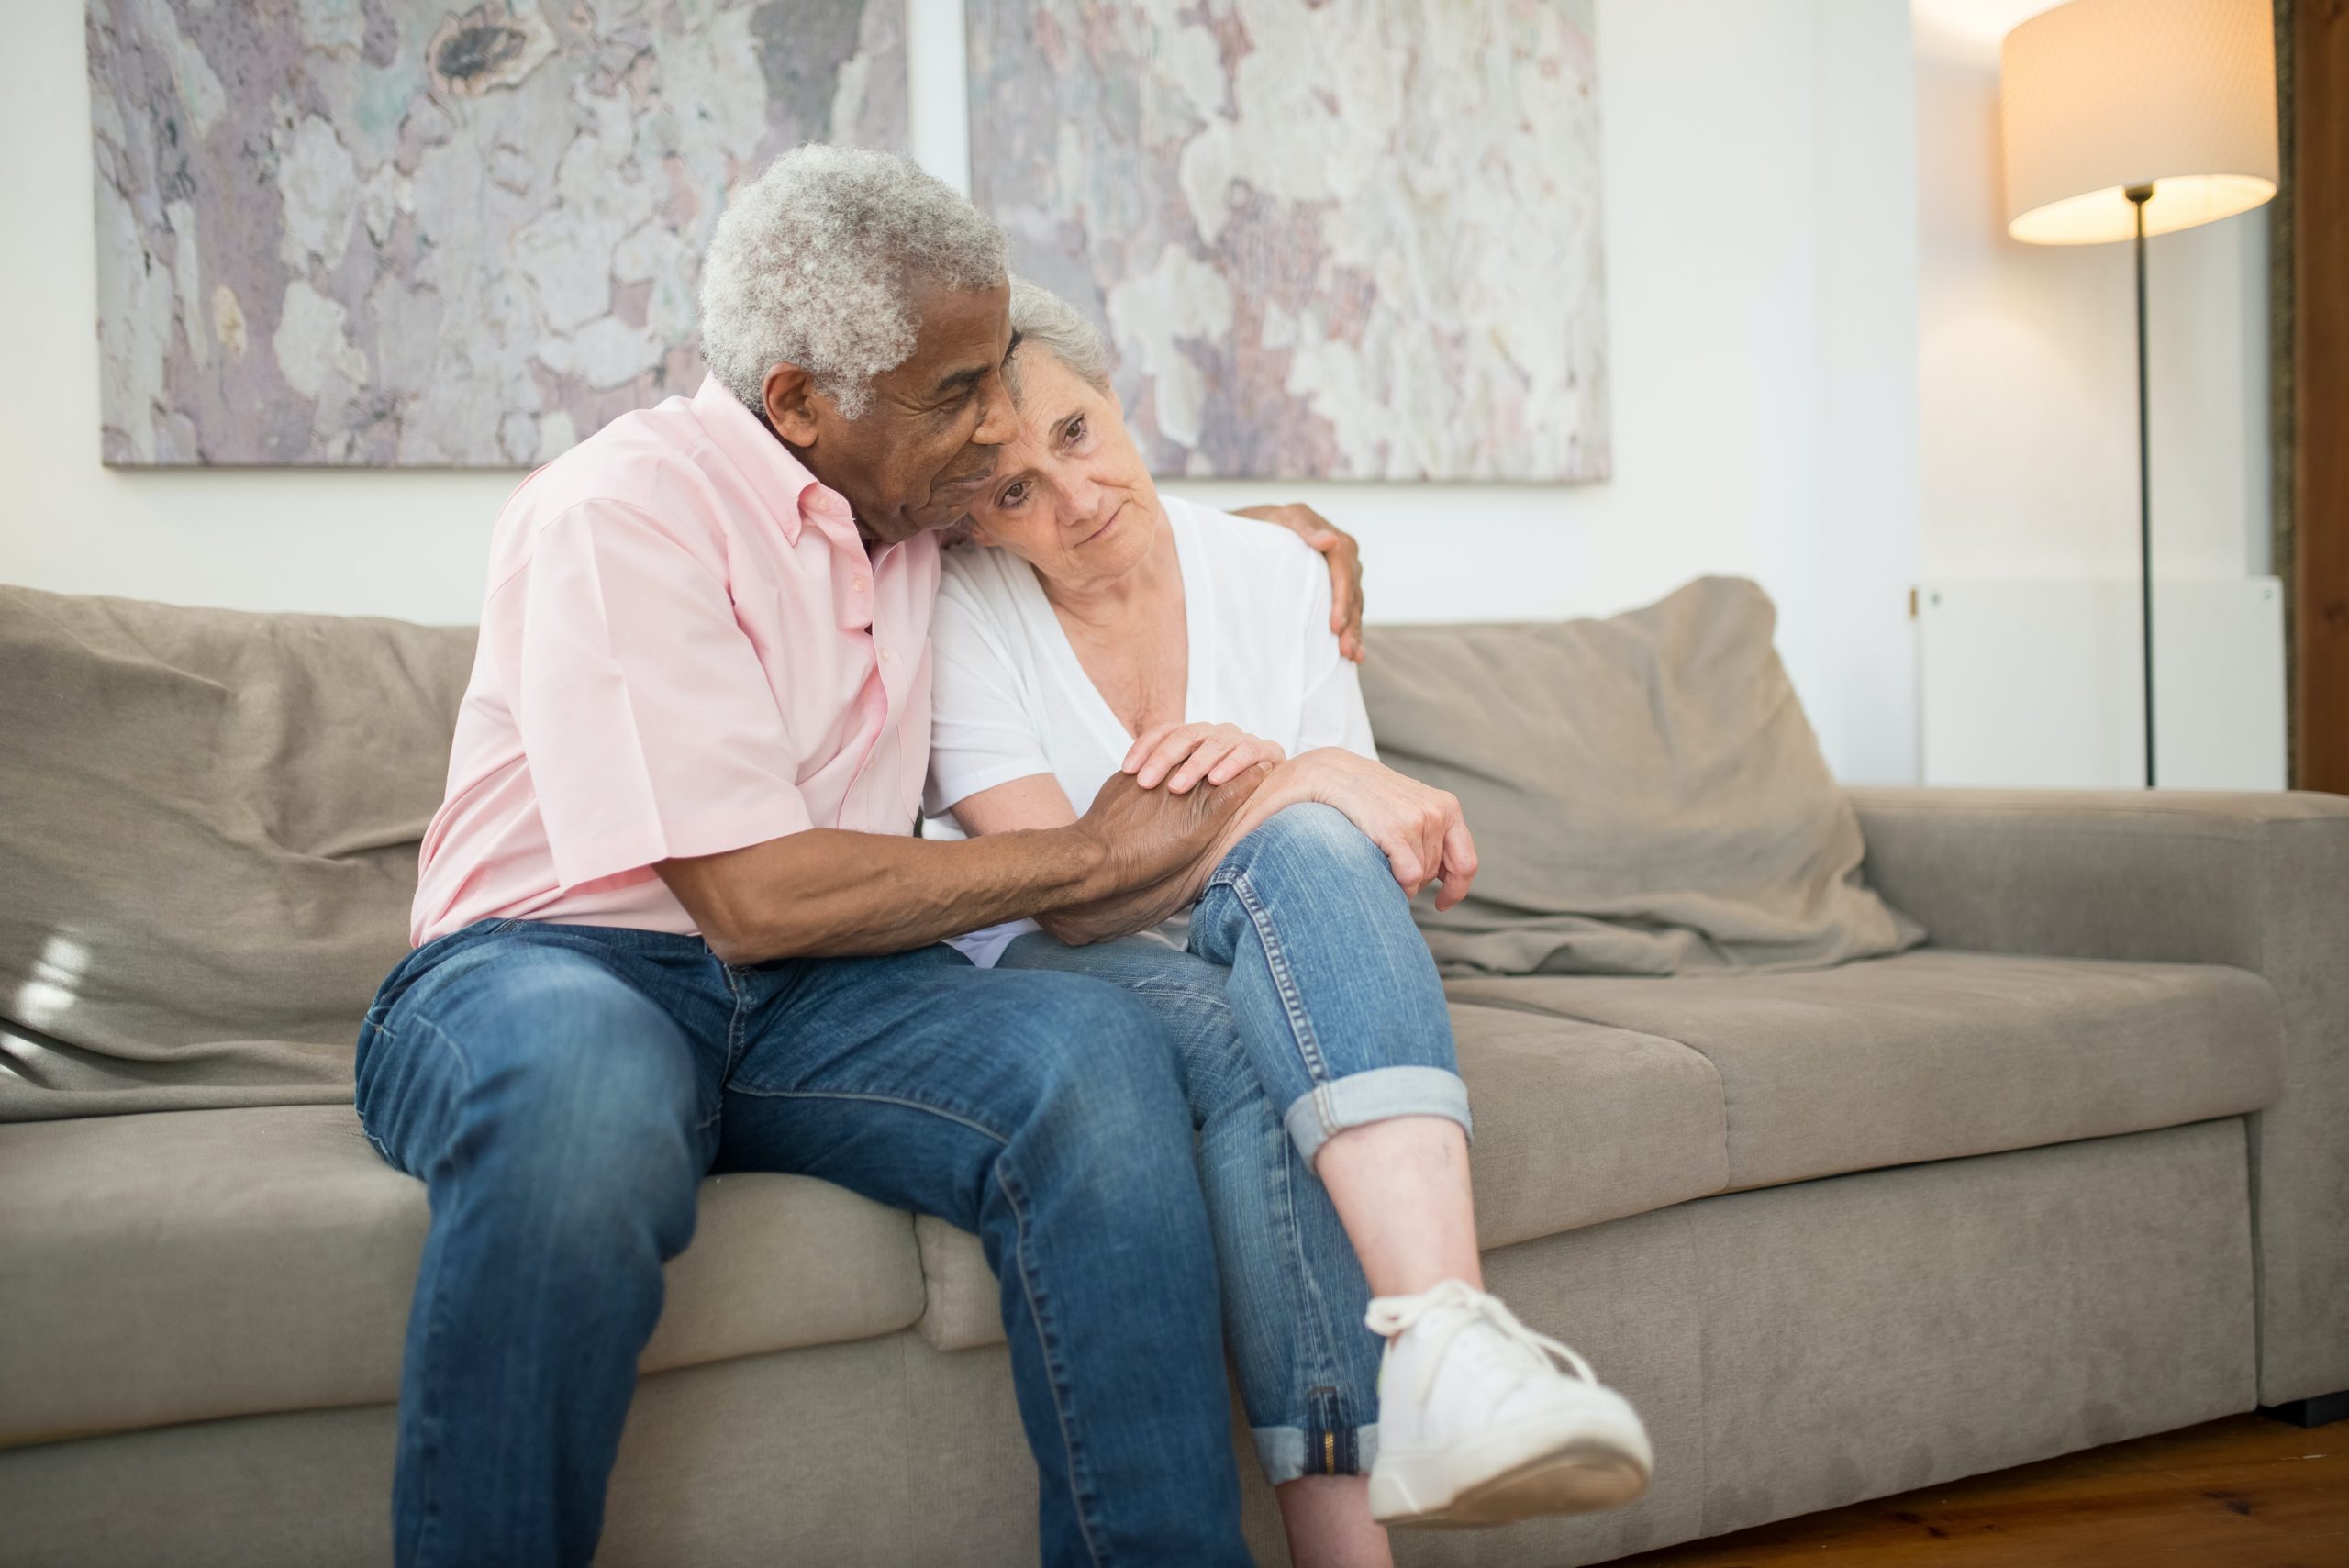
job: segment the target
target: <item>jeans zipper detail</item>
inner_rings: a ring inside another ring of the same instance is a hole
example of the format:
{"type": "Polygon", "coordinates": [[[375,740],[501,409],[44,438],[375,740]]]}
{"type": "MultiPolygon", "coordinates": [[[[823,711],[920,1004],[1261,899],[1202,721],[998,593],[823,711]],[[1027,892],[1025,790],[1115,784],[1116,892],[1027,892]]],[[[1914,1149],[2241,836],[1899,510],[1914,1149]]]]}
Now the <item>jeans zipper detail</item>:
{"type": "Polygon", "coordinates": [[[1307,1390],[1308,1473],[1335,1475],[1353,1473],[1359,1467],[1349,1411],[1339,1389],[1322,1385],[1307,1390]],[[1312,1468],[1318,1459],[1318,1470],[1312,1468]]]}

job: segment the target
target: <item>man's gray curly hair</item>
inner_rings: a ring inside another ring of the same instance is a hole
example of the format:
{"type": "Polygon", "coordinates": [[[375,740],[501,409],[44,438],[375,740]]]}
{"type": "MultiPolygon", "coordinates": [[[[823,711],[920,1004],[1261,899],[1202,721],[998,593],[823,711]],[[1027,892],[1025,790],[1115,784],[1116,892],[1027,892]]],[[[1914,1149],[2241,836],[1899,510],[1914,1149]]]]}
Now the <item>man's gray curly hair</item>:
{"type": "Polygon", "coordinates": [[[927,280],[958,290],[994,287],[1008,277],[1006,240],[1000,230],[962,196],[905,158],[884,152],[812,144],[782,154],[729,200],[705,258],[700,288],[702,353],[712,373],[752,410],[763,410],[763,382],[770,367],[785,361],[806,369],[844,417],[859,418],[872,405],[871,379],[903,363],[914,348],[920,322],[910,300],[914,284],[927,280]]]}
{"type": "Polygon", "coordinates": [[[1025,279],[1013,279],[1009,305],[1010,326],[1020,345],[1011,359],[1011,378],[1016,397],[1017,392],[1020,358],[1034,348],[1047,351],[1090,385],[1105,394],[1110,391],[1110,360],[1099,334],[1085,316],[1059,295],[1025,279]]]}

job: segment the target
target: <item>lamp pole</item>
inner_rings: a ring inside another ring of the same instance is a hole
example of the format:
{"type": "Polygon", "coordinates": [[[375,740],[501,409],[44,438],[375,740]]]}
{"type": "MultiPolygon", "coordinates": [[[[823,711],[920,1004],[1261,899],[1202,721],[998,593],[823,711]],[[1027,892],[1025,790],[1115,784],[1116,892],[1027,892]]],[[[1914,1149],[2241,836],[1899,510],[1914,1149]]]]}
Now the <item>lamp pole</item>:
{"type": "Polygon", "coordinates": [[[2143,654],[2144,772],[2146,788],[2155,786],[2155,767],[2154,620],[2150,506],[2149,384],[2147,352],[2145,205],[2154,193],[2152,184],[2129,186],[2123,193],[2134,211],[2135,311],[2140,486],[2141,604],[2143,654]]]}

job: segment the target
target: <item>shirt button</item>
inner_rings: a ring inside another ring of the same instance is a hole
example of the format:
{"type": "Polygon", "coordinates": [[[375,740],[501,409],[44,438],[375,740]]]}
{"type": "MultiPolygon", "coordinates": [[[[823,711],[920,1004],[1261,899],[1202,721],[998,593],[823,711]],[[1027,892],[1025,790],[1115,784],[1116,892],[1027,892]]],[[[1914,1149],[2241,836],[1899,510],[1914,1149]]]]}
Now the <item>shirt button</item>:
{"type": "Polygon", "coordinates": [[[894,654],[892,650],[885,647],[880,650],[879,656],[882,662],[886,663],[894,662],[894,654]]]}
{"type": "Polygon", "coordinates": [[[868,579],[861,573],[852,577],[852,588],[855,592],[862,593],[866,592],[869,586],[868,579]]]}

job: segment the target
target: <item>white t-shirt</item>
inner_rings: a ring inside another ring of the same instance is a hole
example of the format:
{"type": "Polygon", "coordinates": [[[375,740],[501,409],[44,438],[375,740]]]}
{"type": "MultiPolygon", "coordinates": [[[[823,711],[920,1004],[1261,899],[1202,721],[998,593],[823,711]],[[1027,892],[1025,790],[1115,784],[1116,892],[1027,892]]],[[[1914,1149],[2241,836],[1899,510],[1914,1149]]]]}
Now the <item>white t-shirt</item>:
{"type": "MultiPolygon", "coordinates": [[[[950,813],[952,805],[1011,780],[1051,773],[1081,815],[1122,761],[1134,738],[1086,676],[1031,567],[1006,550],[968,545],[948,551],[932,624],[932,730],[924,834],[935,838],[964,837],[950,813]]],[[[1376,756],[1354,664],[1344,659],[1330,626],[1331,587],[1325,560],[1288,530],[1162,495],[1182,572],[1188,644],[1184,722],[1225,722],[1281,745],[1290,756],[1328,745],[1376,756]]],[[[1024,919],[954,939],[952,943],[982,966],[991,965],[1012,937],[1039,928],[1024,919]]]]}

